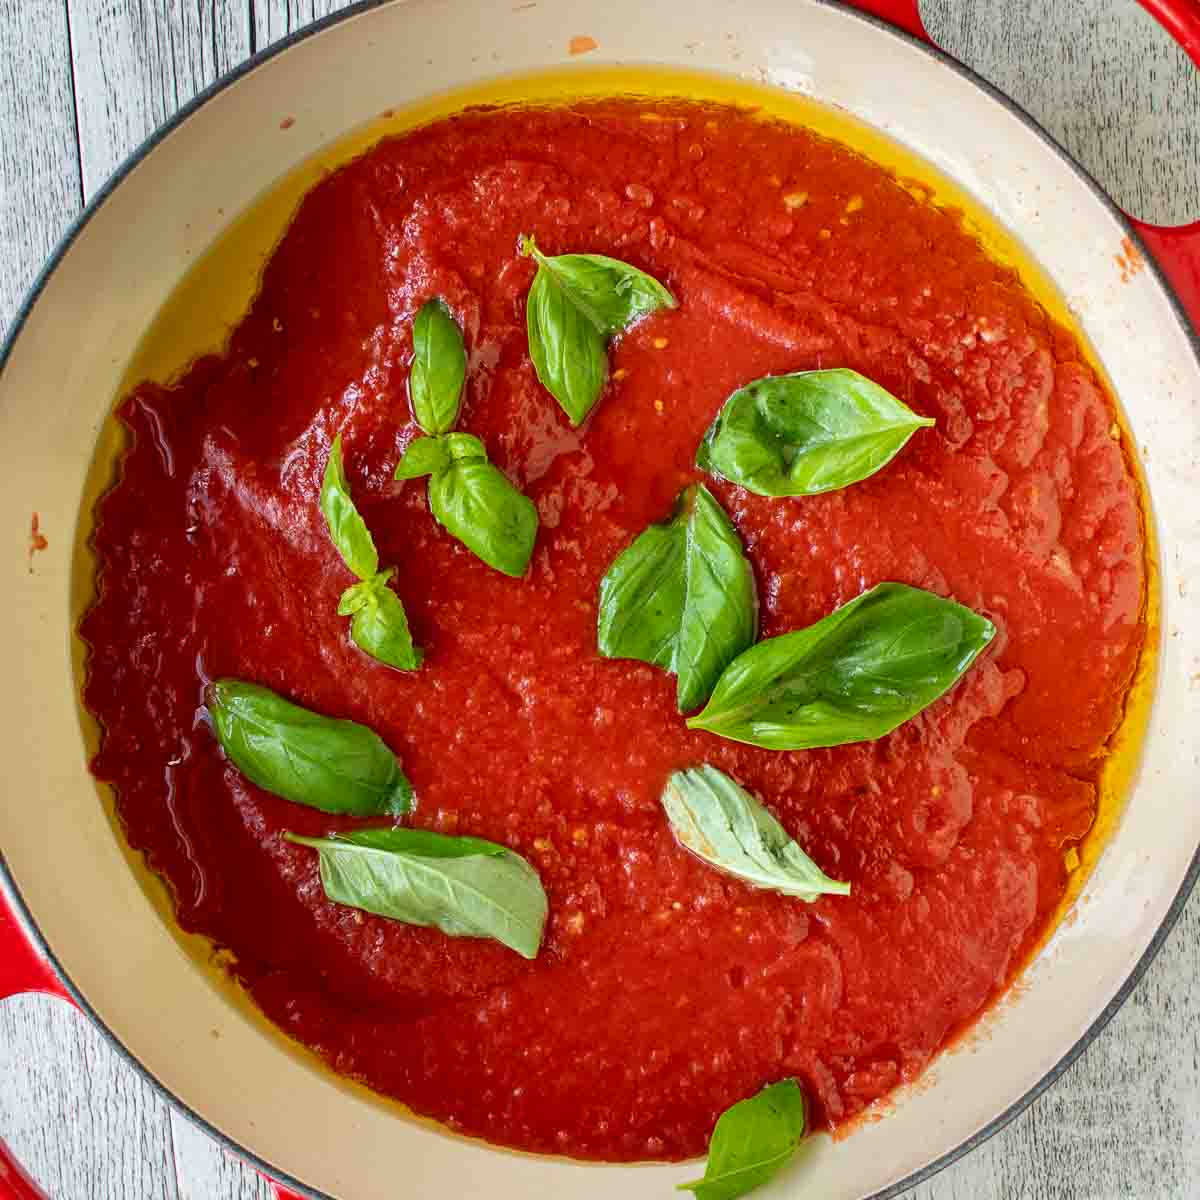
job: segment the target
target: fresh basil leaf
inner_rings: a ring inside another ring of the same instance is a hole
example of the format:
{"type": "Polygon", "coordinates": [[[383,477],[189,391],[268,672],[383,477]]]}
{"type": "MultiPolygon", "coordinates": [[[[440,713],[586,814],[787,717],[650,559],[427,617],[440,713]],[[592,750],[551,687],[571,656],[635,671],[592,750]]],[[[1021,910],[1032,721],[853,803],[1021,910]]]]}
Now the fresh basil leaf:
{"type": "Polygon", "coordinates": [[[443,437],[418,437],[409,444],[394,473],[395,480],[405,480],[418,478],[435,473],[445,468],[450,462],[449,449],[443,437]]]}
{"type": "Polygon", "coordinates": [[[963,675],[996,632],[991,622],[971,610],[927,591],[896,583],[881,583],[809,627],[762,641],[741,654],[722,674],[705,709],[686,724],[730,739],[776,750],[796,750],[877,739],[890,732],[939,698],[963,675]]]}
{"type": "Polygon", "coordinates": [[[487,451],[481,440],[473,435],[460,432],[451,432],[442,438],[450,461],[460,461],[487,460],[487,451]]]}
{"type": "Polygon", "coordinates": [[[430,506],[437,520],[487,564],[509,575],[520,577],[527,567],[538,528],[537,507],[515,487],[500,470],[488,462],[486,448],[478,437],[458,431],[434,437],[420,438],[411,443],[395,473],[397,480],[430,475],[428,490],[430,506]]]}
{"type": "Polygon", "coordinates": [[[662,803],[674,833],[680,844],[720,871],[735,876],[753,887],[776,891],[811,903],[823,894],[849,895],[851,885],[828,878],[757,799],[720,771],[708,765],[672,773],[662,795],[662,803]]]}
{"type": "Polygon", "coordinates": [[[347,565],[362,581],[345,590],[339,602],[338,615],[352,616],[351,636],[355,644],[377,660],[396,668],[416,670],[424,656],[413,645],[405,612],[399,598],[385,585],[395,572],[395,567],[381,573],[378,569],[378,554],[372,537],[350,496],[342,461],[341,434],[334,439],[327,464],[319,503],[331,537],[347,565]]]}
{"type": "MultiPolygon", "coordinates": [[[[499,856],[512,853],[507,847],[487,840],[468,836],[454,836],[413,828],[388,827],[366,829],[330,835],[334,841],[349,840],[356,845],[391,852],[403,852],[426,858],[458,858],[472,856],[499,856]]],[[[298,836],[285,834],[291,840],[299,841],[298,836]]]]}
{"type": "Polygon", "coordinates": [[[454,461],[487,460],[487,454],[483,443],[475,436],[459,432],[452,432],[444,435],[417,438],[409,445],[394,473],[395,480],[407,480],[434,474],[445,469],[454,461]]]}
{"type": "Polygon", "coordinates": [[[414,646],[405,611],[400,600],[387,585],[396,572],[394,567],[368,580],[354,585],[344,592],[339,603],[339,615],[352,615],[351,638],[358,647],[375,659],[397,669],[417,670],[423,661],[423,652],[414,646]]]}
{"type": "Polygon", "coordinates": [[[355,722],[327,717],[292,704],[265,687],[224,678],[209,685],[206,704],[218,739],[227,757],[255,784],[289,800],[328,812],[367,816],[407,813],[412,807],[412,789],[392,751],[372,730],[355,722]]]}
{"type": "Polygon", "coordinates": [[[600,254],[570,254],[548,257],[539,251],[532,237],[522,239],[522,251],[535,259],[540,267],[556,277],[575,305],[584,311],[594,325],[607,336],[615,335],[642,317],[663,308],[673,309],[678,305],[670,291],[651,276],[627,263],[600,254]]]}
{"type": "Polygon", "coordinates": [[[730,1107],[719,1118],[710,1141],[708,1160],[703,1179],[679,1185],[680,1190],[691,1190],[698,1200],[735,1200],[768,1182],[793,1156],[806,1131],[806,1108],[803,1094],[795,1079],[786,1079],[763,1088],[755,1095],[730,1107]]]}
{"type": "Polygon", "coordinates": [[[598,647],[605,657],[639,659],[677,674],[677,706],[682,713],[705,702],[723,669],[754,641],[757,627],[757,600],[753,571],[743,553],[740,538],[726,514],[705,487],[696,483],[681,493],[670,521],[649,525],[613,563],[599,585],[598,647]]]}
{"type": "Polygon", "coordinates": [[[286,833],[287,840],[318,850],[322,883],[328,899],[410,924],[435,927],[452,936],[489,937],[531,960],[537,956],[548,911],[547,899],[537,872],[522,857],[504,847],[481,839],[450,837],[426,831],[398,828],[364,830],[315,839],[286,833]]]}
{"type": "Polygon", "coordinates": [[[875,473],[894,457],[918,428],[934,426],[934,419],[920,417],[883,388],[851,369],[833,369],[762,378],[732,393],[706,434],[696,457],[699,466],[760,495],[776,497],[818,494],[851,485],[875,473]]]}
{"type": "Polygon", "coordinates": [[[409,379],[411,403],[417,422],[427,434],[440,434],[450,431],[458,420],[467,367],[467,357],[461,330],[442,298],[427,301],[418,312],[413,323],[414,356],[409,379]]]}
{"type": "Polygon", "coordinates": [[[539,380],[557,399],[575,426],[583,421],[600,396],[608,375],[607,340],[641,317],[662,307],[675,308],[676,302],[668,290],[643,271],[606,256],[573,254],[549,257],[539,252],[531,236],[521,239],[521,252],[537,259],[538,269],[526,303],[529,351],[539,380]]]}
{"type": "Polygon", "coordinates": [[[540,268],[527,298],[527,326],[530,355],[539,380],[558,401],[574,425],[580,424],[598,400],[608,376],[607,338],[586,313],[572,302],[566,290],[552,272],[540,268]]]}
{"type": "MultiPolygon", "coordinates": [[[[338,616],[351,616],[359,611],[372,602],[373,596],[377,586],[376,580],[380,577],[376,576],[369,580],[361,581],[351,586],[344,591],[339,599],[338,616]]],[[[393,572],[389,571],[385,577],[390,578],[393,572]]]]}
{"type": "Polygon", "coordinates": [[[538,528],[538,513],[535,505],[513,485],[504,473],[483,458],[462,458],[433,476],[429,484],[429,503],[434,516],[447,530],[490,566],[510,576],[519,577],[524,574],[531,556],[538,528]]]}
{"type": "Polygon", "coordinates": [[[370,579],[378,572],[378,556],[372,536],[352,500],[344,470],[341,438],[340,434],[334,439],[327,462],[319,502],[332,541],[349,569],[361,579],[370,579]]]}
{"type": "Polygon", "coordinates": [[[390,588],[382,586],[374,593],[372,601],[354,613],[351,625],[351,638],[359,648],[376,660],[400,670],[417,670],[422,664],[424,655],[422,650],[414,646],[405,611],[400,600],[390,588]]]}

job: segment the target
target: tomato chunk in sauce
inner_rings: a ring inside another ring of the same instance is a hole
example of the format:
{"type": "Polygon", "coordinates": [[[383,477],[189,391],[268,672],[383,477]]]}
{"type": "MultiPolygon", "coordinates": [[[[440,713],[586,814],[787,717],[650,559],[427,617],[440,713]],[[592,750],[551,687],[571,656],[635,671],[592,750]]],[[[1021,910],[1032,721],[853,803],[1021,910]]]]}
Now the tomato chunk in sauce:
{"type": "Polygon", "coordinates": [[[118,482],[98,511],[99,596],[82,625],[91,650],[85,700],[105,729],[94,772],[114,785],[127,838],[171,884],[180,924],[233,951],[236,974],[270,1018],[342,1071],[457,1129],[512,1146],[600,1159],[674,1158],[701,1154],[718,1113],[771,1080],[797,1076],[820,1124],[837,1127],[922,1069],[1003,990],[1065,893],[1064,851],[1094,820],[1096,766],[1119,719],[1143,638],[1144,550],[1138,494],[1117,435],[1113,405],[1075,342],[948,212],[921,201],[881,167],[803,128],[703,102],[610,100],[547,108],[473,110],[380,144],[312,189],[265,269],[260,292],[223,354],[199,359],[169,387],[142,384],[118,408],[133,437],[118,482]],[[929,588],[989,615],[996,641],[949,695],[879,742],[780,754],[686,730],[667,673],[596,653],[597,586],[610,561],[694,479],[698,441],[729,392],[763,374],[835,366],[858,369],[936,422],[872,479],[821,497],[775,500],[707,479],[735,523],[757,574],[764,637],[806,625],[884,579],[929,588]],[[205,681],[225,675],[261,683],[308,707],[370,725],[398,752],[417,792],[413,825],[511,845],[541,872],[551,909],[540,957],[530,963],[493,941],[450,937],[338,906],[324,898],[313,852],[281,838],[354,826],[259,790],[224,759],[201,713],[205,681]],[[422,482],[393,483],[392,469],[414,435],[406,386],[414,312],[437,294],[462,318],[471,364],[461,425],[536,503],[542,523],[528,576],[513,580],[488,567],[433,522],[422,482]],[[545,253],[600,252],[631,262],[669,285],[680,305],[642,320],[613,343],[611,381],[587,425],[575,430],[531,368],[523,307],[535,265],[517,253],[520,234],[534,234],[545,253]],[[707,761],[756,793],[827,874],[852,882],[853,894],[806,904],[719,875],[673,841],[658,799],[670,771],[707,761]],[[330,444],[340,430],[351,487],[427,655],[419,673],[394,672],[351,645],[337,599],[353,580],[329,540],[316,502],[330,444]]]}

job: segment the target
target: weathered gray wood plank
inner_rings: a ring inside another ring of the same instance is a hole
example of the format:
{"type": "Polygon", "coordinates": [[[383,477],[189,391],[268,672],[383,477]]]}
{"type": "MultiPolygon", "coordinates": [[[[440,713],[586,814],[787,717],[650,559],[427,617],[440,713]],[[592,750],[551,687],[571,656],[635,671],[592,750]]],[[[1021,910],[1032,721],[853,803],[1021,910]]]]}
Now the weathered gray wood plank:
{"type": "Polygon", "coordinates": [[[1157,224],[1179,224],[1200,218],[1200,73],[1153,17],[1132,0],[920,0],[925,27],[940,46],[969,65],[1038,118],[1045,128],[1104,185],[1109,194],[1128,212],[1157,224]]]}
{"type": "Polygon", "coordinates": [[[74,76],[78,105],[78,125],[84,194],[88,199],[140,142],[199,91],[250,54],[250,7],[242,0],[66,0],[71,21],[74,76]]]}
{"type": "Polygon", "coordinates": [[[81,205],[81,181],[75,134],[75,113],[66,15],[61,0],[8,0],[0,5],[0,108],[0,256],[0,330],[7,328],[24,294],[52,248],[81,205]]]}
{"type": "Polygon", "coordinates": [[[100,1031],[63,1001],[32,995],[9,998],[0,1006],[0,1128],[15,1155],[55,1200],[178,1200],[170,1153],[170,1128],[167,1108],[150,1087],[109,1047],[100,1031]]]}
{"type": "Polygon", "coordinates": [[[330,14],[349,6],[354,0],[254,0],[256,48],[262,49],[290,33],[330,14]]]}
{"type": "Polygon", "coordinates": [[[1196,1179],[1200,1166],[1200,1060],[1200,998],[1193,984],[1200,959],[1200,893],[1192,897],[1177,927],[1138,988],[1105,1031],[1061,1081],[1012,1124],[965,1159],[909,1193],[905,1200],[1189,1200],[1198,1194],[1196,1179]]]}
{"type": "Polygon", "coordinates": [[[262,1177],[224,1150],[202,1130],[176,1112],[171,1113],[171,1125],[178,1200],[274,1200],[272,1189],[262,1177]]]}

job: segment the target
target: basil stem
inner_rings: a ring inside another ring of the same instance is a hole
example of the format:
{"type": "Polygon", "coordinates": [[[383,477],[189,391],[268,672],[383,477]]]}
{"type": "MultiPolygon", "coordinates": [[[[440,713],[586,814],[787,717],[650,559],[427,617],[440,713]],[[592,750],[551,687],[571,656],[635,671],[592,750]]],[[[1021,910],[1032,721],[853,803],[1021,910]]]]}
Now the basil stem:
{"type": "Polygon", "coordinates": [[[362,581],[345,590],[339,602],[339,615],[353,615],[350,632],[352,641],[367,654],[386,665],[405,670],[416,670],[424,660],[422,651],[414,646],[402,601],[386,585],[395,573],[395,567],[381,573],[378,568],[378,555],[372,536],[352,500],[344,470],[340,433],[334,440],[327,463],[319,503],[332,540],[347,565],[362,581]]]}
{"type": "Polygon", "coordinates": [[[679,1185],[679,1190],[691,1190],[698,1200],[734,1200],[767,1183],[793,1156],[805,1134],[807,1121],[804,1096],[795,1079],[789,1078],[767,1086],[755,1095],[730,1107],[718,1119],[710,1141],[708,1159],[703,1179],[679,1185]]]}
{"type": "Polygon", "coordinates": [[[671,774],[661,799],[673,831],[680,844],[717,869],[757,888],[771,890],[811,903],[823,894],[848,895],[851,885],[828,878],[759,801],[722,772],[708,765],[671,774]]]}
{"type": "Polygon", "coordinates": [[[427,301],[418,312],[413,323],[414,356],[409,379],[410,397],[415,418],[426,434],[438,434],[450,431],[458,420],[467,367],[467,356],[460,328],[441,297],[427,301]]]}
{"type": "Polygon", "coordinates": [[[737,657],[722,674],[705,709],[686,724],[730,739],[775,750],[796,750],[877,739],[894,730],[944,694],[964,674],[996,632],[991,622],[971,610],[927,591],[896,583],[881,583],[807,628],[762,641],[737,657]]]}
{"type": "Polygon", "coordinates": [[[428,496],[431,510],[438,522],[489,566],[516,578],[524,574],[531,557],[539,523],[536,506],[514,486],[505,474],[487,460],[486,450],[479,438],[463,433],[450,433],[437,438],[420,438],[410,444],[395,472],[395,479],[411,479],[429,475],[428,496]]]}
{"type": "Polygon", "coordinates": [[[935,420],[918,416],[883,388],[851,369],[833,369],[762,378],[734,392],[727,400],[702,441],[696,460],[699,466],[760,495],[776,497],[810,495],[846,487],[875,473],[894,457],[918,428],[933,426],[935,420]]]}
{"type": "Polygon", "coordinates": [[[753,571],[743,552],[739,536],[722,508],[705,487],[696,483],[680,493],[672,519],[648,526],[612,564],[599,585],[598,647],[605,657],[638,659],[677,674],[677,706],[682,713],[703,705],[724,668],[754,641],[757,628],[757,598],[753,571]]]}
{"type": "Polygon", "coordinates": [[[521,238],[521,253],[537,260],[538,269],[526,303],[529,352],[539,379],[558,401],[574,425],[581,424],[599,398],[608,375],[607,341],[643,316],[663,308],[675,308],[678,302],[662,284],[637,268],[607,256],[591,254],[542,255],[531,236],[521,238]]]}
{"type": "Polygon", "coordinates": [[[317,849],[322,885],[329,900],[415,925],[436,927],[451,936],[491,937],[530,960],[538,954],[548,910],[547,899],[536,870],[523,858],[501,845],[471,837],[451,837],[421,830],[394,828],[363,830],[316,839],[285,833],[287,840],[317,849]]]}
{"type": "Polygon", "coordinates": [[[219,742],[231,762],[256,785],[281,797],[322,811],[360,816],[399,815],[412,809],[412,789],[393,752],[372,730],[355,722],[328,717],[294,705],[266,688],[239,680],[221,679],[209,686],[206,703],[219,742]]]}

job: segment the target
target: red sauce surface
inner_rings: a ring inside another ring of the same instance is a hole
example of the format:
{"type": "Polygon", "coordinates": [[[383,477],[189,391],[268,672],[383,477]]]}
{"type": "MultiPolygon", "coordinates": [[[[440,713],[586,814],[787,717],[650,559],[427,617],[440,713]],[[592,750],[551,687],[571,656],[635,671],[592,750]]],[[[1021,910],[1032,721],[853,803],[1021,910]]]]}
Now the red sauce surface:
{"type": "Polygon", "coordinates": [[[999,992],[1036,939],[1066,887],[1063,850],[1094,819],[1096,758],[1117,721],[1140,647],[1144,565],[1138,502],[1106,397],[1076,345],[947,213],[919,201],[879,167],[802,129],[695,103],[610,101],[543,111],[475,111],[381,144],[312,190],[266,269],[260,293],[224,355],[200,360],[172,387],[142,385],[118,409],[134,440],[99,518],[100,597],[82,626],[92,650],[85,700],[106,728],[94,772],[115,785],[128,838],[172,884],[180,923],[233,950],[238,976],[273,1020],[342,1070],[458,1129],[515,1146],[611,1160],[698,1155],[720,1111],[772,1079],[799,1076],[821,1122],[838,1126],[923,1068],[999,992]],[[726,395],[758,375],[824,366],[853,366],[937,421],[873,479],[822,497],[772,501],[708,479],[735,522],[758,574],[764,637],[806,625],[883,579],[929,588],[987,613],[1000,629],[995,643],[949,696],[879,742],[799,753],[768,753],[684,728],[666,672],[596,654],[596,585],[612,558],[695,477],[695,447],[726,395]],[[419,797],[413,824],[505,842],[538,867],[551,903],[545,943],[532,964],[497,944],[407,926],[326,902],[312,852],[283,842],[285,828],[313,835],[352,824],[263,793],[225,762],[202,716],[203,683],[225,674],[258,681],[314,709],[370,724],[398,751],[419,797]],[[528,578],[514,581],[486,567],[432,521],[422,482],[395,484],[391,471],[413,435],[406,392],[412,314],[440,293],[464,322],[472,369],[462,423],[539,506],[542,525],[528,578]],[[681,304],[631,329],[612,349],[613,381],[586,427],[576,431],[536,380],[527,352],[523,302],[535,268],[516,251],[519,233],[534,233],[545,252],[598,251],[630,261],[669,283],[681,304]],[[724,878],[675,844],[657,799],[669,771],[706,760],[752,788],[829,874],[852,882],[854,895],[806,904],[724,878]],[[356,651],[335,608],[351,578],[327,537],[316,501],[329,446],[340,429],[355,497],[397,582],[427,665],[416,675],[389,670],[356,651]]]}

